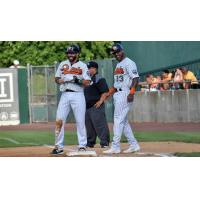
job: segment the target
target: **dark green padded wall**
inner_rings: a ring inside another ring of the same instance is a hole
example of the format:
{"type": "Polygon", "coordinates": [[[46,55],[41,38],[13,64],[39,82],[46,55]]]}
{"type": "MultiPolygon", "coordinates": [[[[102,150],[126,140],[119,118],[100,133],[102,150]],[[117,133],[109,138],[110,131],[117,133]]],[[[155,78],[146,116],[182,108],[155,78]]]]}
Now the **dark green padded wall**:
{"type": "Polygon", "coordinates": [[[29,111],[28,94],[28,85],[27,74],[27,70],[22,68],[23,69],[18,69],[18,85],[19,101],[20,118],[20,124],[29,123],[29,111]]]}
{"type": "Polygon", "coordinates": [[[127,56],[133,59],[136,63],[140,72],[140,73],[145,72],[152,70],[166,67],[175,65],[189,62],[195,60],[200,59],[200,42],[196,42],[190,41],[192,42],[182,41],[134,41],[136,42],[130,41],[126,41],[122,42],[123,47],[124,46],[127,56]]]}

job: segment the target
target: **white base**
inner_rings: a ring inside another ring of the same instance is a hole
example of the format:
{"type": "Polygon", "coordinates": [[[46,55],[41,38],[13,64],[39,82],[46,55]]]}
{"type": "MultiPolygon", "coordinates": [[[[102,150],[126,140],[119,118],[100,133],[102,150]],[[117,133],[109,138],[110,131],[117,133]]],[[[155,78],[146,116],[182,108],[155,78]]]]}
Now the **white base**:
{"type": "Polygon", "coordinates": [[[67,152],[66,155],[69,156],[97,156],[96,152],[94,151],[70,151],[72,152],[67,152]]]}

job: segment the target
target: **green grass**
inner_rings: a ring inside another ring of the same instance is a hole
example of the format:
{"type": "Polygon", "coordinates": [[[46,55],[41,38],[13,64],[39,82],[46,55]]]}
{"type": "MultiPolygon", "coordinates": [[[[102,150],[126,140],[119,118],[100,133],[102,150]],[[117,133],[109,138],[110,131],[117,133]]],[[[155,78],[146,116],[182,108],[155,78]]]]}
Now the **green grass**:
{"type": "MultiPolygon", "coordinates": [[[[9,147],[30,146],[35,146],[47,144],[49,145],[53,145],[54,143],[54,134],[53,132],[43,131],[1,131],[0,134],[0,147],[9,147]]],[[[135,135],[139,142],[163,141],[174,141],[178,142],[195,143],[200,143],[200,133],[178,132],[136,132],[135,135]]],[[[70,145],[77,144],[77,137],[76,133],[70,132],[66,132],[65,135],[65,144],[70,145]]],[[[126,142],[126,141],[125,137],[122,137],[122,142],[126,142]]],[[[111,138],[112,140],[112,135],[111,138]]]]}
{"type": "MultiPolygon", "coordinates": [[[[3,131],[5,132],[0,132],[0,147],[10,147],[29,146],[35,146],[47,144],[49,145],[53,145],[55,140],[54,134],[53,132],[41,131],[3,131]],[[15,141],[10,141],[9,141],[10,139],[15,141]],[[16,141],[18,144],[14,143],[16,141]]],[[[77,144],[77,138],[76,134],[72,133],[66,133],[65,136],[65,144],[70,145],[77,144]]]]}
{"type": "Polygon", "coordinates": [[[191,133],[189,132],[140,132],[135,134],[136,138],[140,141],[146,142],[155,141],[174,141],[178,142],[195,143],[200,143],[200,132],[191,133]]]}
{"type": "Polygon", "coordinates": [[[187,153],[175,153],[174,156],[181,157],[200,157],[200,152],[191,152],[187,153]]]}

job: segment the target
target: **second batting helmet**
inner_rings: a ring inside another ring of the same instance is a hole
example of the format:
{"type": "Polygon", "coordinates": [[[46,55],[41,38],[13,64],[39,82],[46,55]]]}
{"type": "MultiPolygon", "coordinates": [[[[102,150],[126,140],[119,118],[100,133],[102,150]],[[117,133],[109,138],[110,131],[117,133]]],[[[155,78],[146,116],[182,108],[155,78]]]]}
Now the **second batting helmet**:
{"type": "Polygon", "coordinates": [[[115,43],[112,47],[110,53],[113,54],[117,53],[124,50],[123,49],[123,48],[121,44],[117,43],[115,43]]]}

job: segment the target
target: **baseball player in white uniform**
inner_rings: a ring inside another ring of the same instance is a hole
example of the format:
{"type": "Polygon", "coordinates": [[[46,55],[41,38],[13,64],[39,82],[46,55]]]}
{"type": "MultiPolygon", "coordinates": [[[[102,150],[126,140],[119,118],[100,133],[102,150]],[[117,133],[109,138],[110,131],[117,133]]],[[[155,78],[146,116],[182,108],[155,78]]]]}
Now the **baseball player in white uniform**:
{"type": "Polygon", "coordinates": [[[114,135],[112,145],[110,149],[102,152],[108,154],[115,154],[121,152],[120,145],[120,141],[123,132],[126,137],[129,144],[129,148],[122,153],[130,153],[135,152],[140,150],[140,146],[134,136],[130,125],[128,121],[128,113],[133,103],[135,89],[138,83],[139,77],[136,64],[130,59],[126,57],[123,48],[121,44],[116,43],[112,47],[111,52],[115,57],[117,59],[118,63],[114,72],[114,87],[109,90],[108,96],[113,94],[114,104],[115,109],[114,110],[114,124],[113,129],[114,135]]]}
{"type": "Polygon", "coordinates": [[[60,85],[60,91],[62,93],[59,104],[57,110],[56,120],[55,137],[55,147],[51,153],[55,155],[64,153],[63,147],[64,149],[64,125],[69,113],[71,108],[72,108],[75,117],[77,128],[77,133],[79,146],[78,151],[85,151],[87,143],[87,137],[85,123],[85,116],[86,106],[84,94],[83,87],[90,84],[91,80],[88,70],[87,65],[80,61],[79,62],[79,57],[80,49],[78,45],[72,45],[67,48],[66,52],[68,59],[60,63],[55,75],[55,79],[56,83],[60,85]]]}

